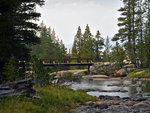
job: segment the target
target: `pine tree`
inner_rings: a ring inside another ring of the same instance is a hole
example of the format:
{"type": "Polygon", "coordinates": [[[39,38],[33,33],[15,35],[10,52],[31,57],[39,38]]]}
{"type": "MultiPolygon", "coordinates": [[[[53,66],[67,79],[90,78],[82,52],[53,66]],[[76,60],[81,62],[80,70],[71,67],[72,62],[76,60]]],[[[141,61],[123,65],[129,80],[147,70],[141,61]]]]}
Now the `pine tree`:
{"type": "Polygon", "coordinates": [[[49,82],[50,78],[47,71],[46,70],[42,65],[42,62],[38,60],[39,59],[35,56],[32,56],[31,61],[31,69],[32,73],[31,77],[33,77],[35,82],[36,86],[45,86],[50,84],[50,80],[49,82]]]}
{"type": "Polygon", "coordinates": [[[77,45],[76,41],[74,41],[72,49],[72,58],[77,58],[78,56],[77,45]]]}
{"type": "Polygon", "coordinates": [[[97,33],[95,37],[95,61],[101,61],[100,54],[100,50],[103,48],[104,44],[104,39],[99,35],[101,35],[99,31],[97,31],[97,33]]]}
{"type": "Polygon", "coordinates": [[[136,19],[137,15],[137,10],[138,0],[123,0],[124,6],[125,7],[122,7],[118,10],[120,11],[122,16],[119,18],[118,19],[119,22],[118,25],[120,28],[118,32],[114,37],[113,40],[118,40],[118,39],[122,41],[123,42],[124,42],[125,47],[126,47],[129,59],[133,62],[132,63],[136,64],[136,57],[137,59],[136,50],[136,41],[137,37],[136,36],[138,31],[137,30],[136,25],[137,17],[136,19]]]}
{"type": "Polygon", "coordinates": [[[82,36],[82,32],[80,27],[79,25],[77,32],[75,36],[73,45],[72,50],[72,57],[79,58],[81,57],[81,41],[83,37],[82,36]]]}
{"type": "Polygon", "coordinates": [[[146,12],[146,19],[145,28],[145,32],[144,36],[146,51],[145,49],[146,53],[146,59],[145,64],[148,66],[150,66],[150,0],[145,0],[146,12]]]}
{"type": "Polygon", "coordinates": [[[53,58],[57,59],[56,62],[60,62],[63,60],[59,60],[66,57],[66,50],[65,45],[64,45],[62,40],[61,39],[60,43],[58,39],[56,39],[56,35],[54,29],[53,30],[51,33],[51,28],[49,27],[48,29],[42,22],[41,26],[40,37],[40,43],[34,46],[32,46],[32,55],[36,55],[39,58],[53,58]]]}
{"type": "Polygon", "coordinates": [[[123,66],[123,61],[125,58],[125,52],[123,48],[123,47],[120,46],[118,42],[117,41],[115,47],[112,48],[111,57],[113,62],[116,62],[117,65],[115,65],[119,68],[123,66]]]}
{"type": "Polygon", "coordinates": [[[109,37],[107,36],[105,43],[105,47],[104,54],[103,61],[107,62],[111,60],[110,57],[110,51],[112,47],[110,44],[109,37]]]}
{"type": "Polygon", "coordinates": [[[20,78],[21,78],[19,73],[19,69],[18,64],[14,56],[12,56],[9,61],[8,64],[5,65],[4,68],[3,74],[5,75],[5,82],[9,82],[7,81],[11,82],[19,79],[20,78]]]}
{"type": "Polygon", "coordinates": [[[94,46],[93,41],[94,43],[93,39],[93,35],[91,34],[89,26],[87,24],[85,31],[83,35],[83,39],[81,41],[81,57],[84,58],[93,58],[94,56],[94,46]]]}
{"type": "MultiPolygon", "coordinates": [[[[0,50],[1,54],[0,63],[0,75],[3,76],[1,72],[3,71],[3,67],[9,60],[11,56],[13,56],[18,60],[23,60],[28,61],[30,57],[30,51],[27,47],[27,45],[38,43],[39,39],[36,34],[36,31],[40,29],[39,28],[37,24],[33,23],[33,20],[37,20],[40,16],[40,13],[37,13],[36,10],[36,6],[39,5],[43,5],[44,1],[42,0],[36,0],[38,1],[32,0],[14,0],[10,2],[10,1],[5,0],[1,0],[0,3],[0,37],[1,35],[0,42],[0,50]]],[[[21,65],[20,65],[20,67],[25,67],[21,65]]],[[[3,81],[1,78],[0,82],[3,81]]]]}
{"type": "Polygon", "coordinates": [[[144,25],[144,11],[143,2],[142,1],[144,0],[139,0],[138,3],[137,16],[136,25],[135,23],[137,30],[137,58],[139,58],[139,59],[141,63],[140,62],[140,67],[143,67],[143,62],[144,64],[145,58],[146,58],[144,54],[146,54],[145,50],[144,37],[144,28],[145,30],[144,25]]]}

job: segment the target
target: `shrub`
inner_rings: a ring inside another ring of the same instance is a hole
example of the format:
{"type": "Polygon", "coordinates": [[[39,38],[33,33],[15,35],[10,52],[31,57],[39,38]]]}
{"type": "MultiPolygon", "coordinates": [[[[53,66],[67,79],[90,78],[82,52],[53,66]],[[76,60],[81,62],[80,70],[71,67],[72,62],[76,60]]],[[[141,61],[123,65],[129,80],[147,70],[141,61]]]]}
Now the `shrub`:
{"type": "Polygon", "coordinates": [[[2,73],[6,76],[6,80],[3,82],[11,82],[16,80],[20,78],[19,69],[17,62],[17,61],[14,56],[12,56],[9,61],[8,64],[7,63],[4,67],[4,71],[2,73]]]}
{"type": "Polygon", "coordinates": [[[44,86],[49,85],[49,82],[50,78],[47,71],[43,66],[41,61],[39,60],[37,60],[39,59],[35,57],[37,56],[32,56],[31,61],[31,73],[32,71],[31,75],[34,79],[37,86],[44,86]]]}

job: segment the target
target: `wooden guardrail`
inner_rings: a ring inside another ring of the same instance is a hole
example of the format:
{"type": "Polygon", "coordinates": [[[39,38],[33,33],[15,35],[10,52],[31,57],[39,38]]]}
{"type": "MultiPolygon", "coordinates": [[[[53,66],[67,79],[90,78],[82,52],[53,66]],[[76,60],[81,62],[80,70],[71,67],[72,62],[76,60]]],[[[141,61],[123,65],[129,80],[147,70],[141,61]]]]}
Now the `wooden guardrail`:
{"type": "Polygon", "coordinates": [[[43,64],[53,64],[57,63],[64,64],[69,64],[74,63],[78,64],[87,63],[92,63],[92,59],[90,58],[69,58],[59,59],[55,59],[51,58],[49,59],[39,59],[41,60],[43,64]],[[59,61],[61,62],[58,62],[59,61]]]}
{"type": "Polygon", "coordinates": [[[22,95],[32,97],[34,97],[36,92],[32,87],[33,87],[34,83],[32,78],[27,78],[29,79],[23,80],[18,81],[5,84],[0,84],[0,98],[3,98],[9,96],[18,95],[22,95]]]}

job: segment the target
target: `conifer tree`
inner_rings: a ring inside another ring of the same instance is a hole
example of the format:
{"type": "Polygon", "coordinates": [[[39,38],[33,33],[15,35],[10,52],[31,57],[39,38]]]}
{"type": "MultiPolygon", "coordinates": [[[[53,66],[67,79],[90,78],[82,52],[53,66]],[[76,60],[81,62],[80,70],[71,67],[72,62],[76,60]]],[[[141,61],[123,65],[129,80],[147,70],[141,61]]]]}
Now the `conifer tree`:
{"type": "MultiPolygon", "coordinates": [[[[39,39],[36,34],[36,31],[40,29],[39,28],[38,25],[33,22],[33,20],[37,20],[40,16],[40,13],[37,13],[36,10],[36,6],[39,5],[43,5],[44,1],[42,0],[14,0],[10,2],[10,1],[5,0],[1,0],[0,3],[0,37],[1,35],[0,42],[0,51],[1,55],[0,62],[0,76],[3,76],[3,75],[1,72],[3,71],[3,67],[9,60],[11,56],[13,56],[18,60],[23,60],[28,61],[30,57],[30,51],[27,47],[27,45],[38,43],[39,39]]],[[[0,82],[3,81],[2,77],[1,78],[0,82]]],[[[22,66],[20,65],[20,67],[24,67],[22,66]]]]}
{"type": "Polygon", "coordinates": [[[82,32],[80,27],[79,25],[77,32],[75,36],[73,45],[72,50],[72,57],[79,58],[81,57],[81,41],[83,37],[82,36],[82,32]]]}
{"type": "Polygon", "coordinates": [[[77,58],[78,56],[77,49],[77,45],[76,41],[74,41],[72,49],[72,58],[77,58]]]}
{"type": "Polygon", "coordinates": [[[101,35],[99,31],[100,30],[98,30],[95,37],[95,61],[101,61],[100,55],[100,51],[103,47],[104,45],[104,39],[99,35],[101,35]]]}
{"type": "Polygon", "coordinates": [[[145,42],[145,46],[146,50],[145,49],[146,53],[146,59],[145,64],[148,66],[150,66],[150,0],[145,0],[146,13],[146,17],[145,30],[144,38],[145,42]]]}
{"type": "Polygon", "coordinates": [[[136,24],[137,34],[137,58],[139,58],[139,59],[141,63],[140,62],[140,67],[143,67],[143,63],[144,63],[146,57],[143,55],[147,53],[145,51],[144,47],[145,49],[144,38],[144,28],[145,30],[144,25],[144,9],[143,5],[144,7],[143,0],[139,0],[138,2],[137,11],[137,18],[136,22],[135,26],[136,24]]]}
{"type": "Polygon", "coordinates": [[[94,48],[93,39],[93,35],[91,34],[89,26],[87,24],[85,31],[83,35],[83,39],[81,41],[81,57],[84,58],[93,58],[94,56],[94,48]]]}
{"type": "Polygon", "coordinates": [[[120,46],[118,42],[116,42],[116,45],[112,48],[111,57],[114,62],[116,62],[117,65],[116,65],[118,68],[123,66],[123,61],[125,58],[125,52],[123,48],[123,47],[120,46]]]}
{"type": "Polygon", "coordinates": [[[107,62],[111,60],[110,57],[110,51],[112,47],[110,44],[110,41],[108,35],[105,42],[105,48],[104,52],[103,61],[107,62]]]}
{"type": "Polygon", "coordinates": [[[5,80],[3,81],[8,82],[8,81],[11,82],[17,80],[20,78],[21,78],[19,72],[19,67],[17,61],[14,56],[12,56],[9,61],[8,64],[5,65],[4,68],[3,74],[5,75],[5,80]]]}
{"type": "Polygon", "coordinates": [[[119,18],[118,19],[119,22],[118,25],[120,28],[118,32],[114,37],[113,40],[121,40],[122,43],[123,41],[126,48],[128,55],[129,59],[133,62],[132,63],[136,64],[136,56],[137,58],[136,51],[136,41],[137,29],[135,24],[136,24],[137,17],[136,19],[137,13],[137,6],[138,0],[123,0],[124,6],[125,7],[121,7],[119,10],[121,13],[121,17],[119,18]]]}
{"type": "Polygon", "coordinates": [[[54,58],[58,60],[59,59],[65,58],[66,56],[66,51],[65,44],[64,46],[62,39],[59,43],[59,39],[56,39],[56,35],[54,30],[54,28],[52,32],[50,26],[48,29],[42,22],[41,26],[40,37],[40,43],[36,45],[32,46],[32,55],[36,55],[39,58],[54,58]]]}

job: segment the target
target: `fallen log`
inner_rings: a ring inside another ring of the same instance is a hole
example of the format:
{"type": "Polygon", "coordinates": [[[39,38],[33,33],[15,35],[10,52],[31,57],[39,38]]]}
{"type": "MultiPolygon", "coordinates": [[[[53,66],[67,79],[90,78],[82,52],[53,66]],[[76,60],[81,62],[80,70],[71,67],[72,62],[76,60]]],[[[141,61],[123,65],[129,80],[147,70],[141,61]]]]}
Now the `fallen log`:
{"type": "Polygon", "coordinates": [[[32,78],[28,78],[28,79],[18,81],[12,82],[5,84],[0,84],[0,98],[2,98],[15,95],[22,95],[30,97],[34,97],[36,92],[33,88],[34,82],[32,78]]]}

